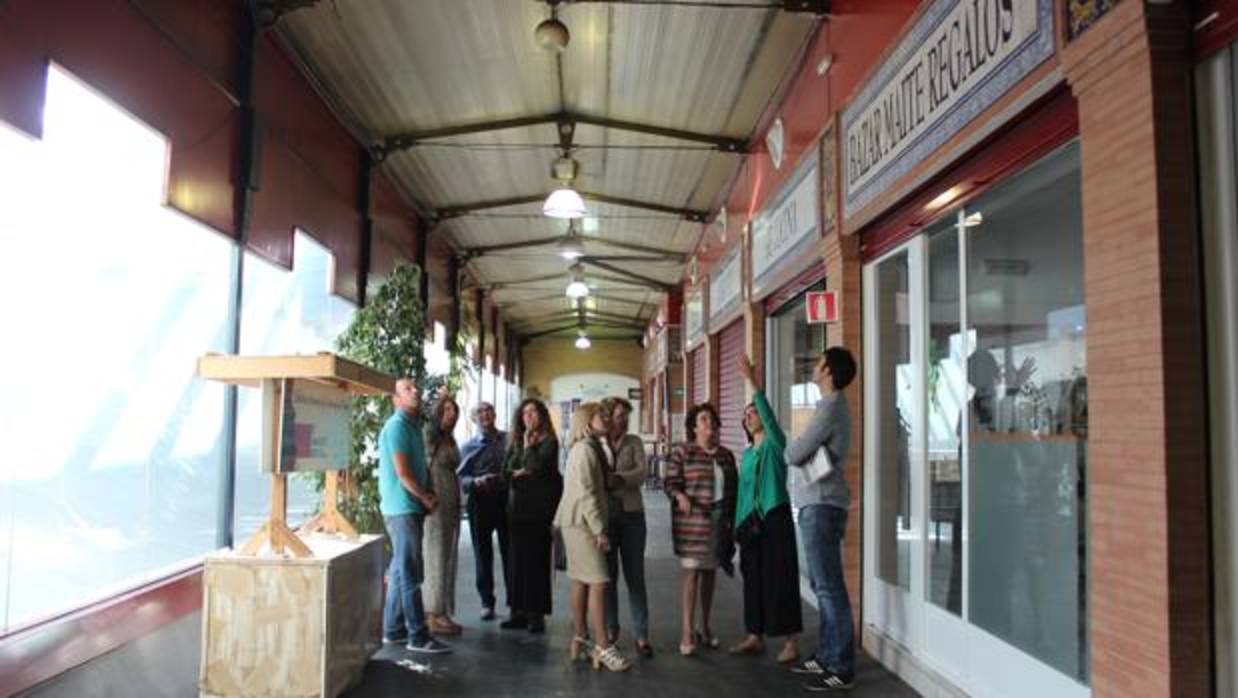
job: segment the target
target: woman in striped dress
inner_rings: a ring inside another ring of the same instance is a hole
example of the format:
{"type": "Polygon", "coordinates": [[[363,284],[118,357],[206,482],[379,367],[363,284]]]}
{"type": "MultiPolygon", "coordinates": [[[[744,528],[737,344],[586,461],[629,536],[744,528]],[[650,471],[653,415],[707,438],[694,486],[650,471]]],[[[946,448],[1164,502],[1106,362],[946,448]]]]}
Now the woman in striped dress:
{"type": "Polygon", "coordinates": [[[715,408],[706,402],[689,409],[686,420],[687,441],[674,449],[668,460],[664,477],[664,488],[672,503],[672,532],[674,551],[681,561],[681,630],[680,651],[685,657],[695,654],[698,642],[713,649],[720,645],[711,628],[711,611],[718,565],[729,566],[731,557],[733,521],[737,495],[737,471],[734,458],[730,451],[718,444],[720,418],[715,408]],[[699,631],[694,630],[694,614],[698,596],[701,604],[701,625],[699,631]]]}

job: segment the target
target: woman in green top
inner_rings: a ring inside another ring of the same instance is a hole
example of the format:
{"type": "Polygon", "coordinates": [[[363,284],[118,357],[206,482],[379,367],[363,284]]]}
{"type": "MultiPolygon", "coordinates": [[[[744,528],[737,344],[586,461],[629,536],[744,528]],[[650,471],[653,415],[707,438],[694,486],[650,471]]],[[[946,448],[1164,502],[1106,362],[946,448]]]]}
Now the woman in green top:
{"type": "Polygon", "coordinates": [[[798,660],[798,636],[802,628],[797,549],[787,485],[787,465],[783,457],[786,439],[758,382],[751,361],[745,356],[740,358],[739,369],[754,393],[754,402],[745,409],[743,425],[750,444],[743,454],[740,469],[736,515],[736,534],[740,544],[740,565],[743,578],[744,618],[747,637],[729,649],[732,654],[758,654],[764,650],[764,636],[785,636],[784,645],[777,659],[783,664],[798,660]]]}

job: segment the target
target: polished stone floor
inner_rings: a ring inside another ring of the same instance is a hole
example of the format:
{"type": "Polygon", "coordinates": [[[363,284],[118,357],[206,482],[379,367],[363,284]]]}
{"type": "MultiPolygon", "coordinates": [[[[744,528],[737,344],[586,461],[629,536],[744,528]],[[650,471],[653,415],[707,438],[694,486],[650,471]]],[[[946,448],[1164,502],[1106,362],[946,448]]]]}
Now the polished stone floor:
{"type": "MultiPolygon", "coordinates": [[[[473,559],[465,528],[461,548],[456,620],[466,627],[462,636],[447,640],[455,647],[452,654],[427,658],[396,647],[384,648],[369,662],[362,683],[342,695],[346,698],[479,696],[484,698],[558,696],[619,696],[630,698],[811,695],[800,687],[803,680],[774,662],[779,643],[771,642],[764,657],[730,657],[723,651],[707,651],[689,659],[678,655],[678,563],[670,551],[669,514],[665,498],[650,492],[647,496],[649,535],[647,570],[651,610],[651,633],[656,652],[653,659],[636,659],[633,669],[621,675],[593,671],[587,663],[568,664],[566,649],[571,636],[569,611],[566,604],[568,581],[563,572],[556,575],[554,593],[555,608],[545,636],[532,636],[522,631],[500,631],[496,622],[479,621],[480,603],[474,588],[473,559]],[[412,671],[396,663],[403,659],[412,659],[428,667],[427,671],[412,671]]],[[[742,636],[742,605],[740,581],[719,575],[714,625],[725,646],[742,636]]],[[[910,698],[918,694],[870,659],[861,656],[855,688],[845,694],[859,698],[873,697],[910,698]]],[[[816,610],[804,603],[805,634],[800,644],[805,653],[815,648],[816,610]]],[[[624,633],[620,646],[631,655],[631,637],[624,633]]],[[[621,607],[621,620],[626,621],[626,609],[621,607]]]]}

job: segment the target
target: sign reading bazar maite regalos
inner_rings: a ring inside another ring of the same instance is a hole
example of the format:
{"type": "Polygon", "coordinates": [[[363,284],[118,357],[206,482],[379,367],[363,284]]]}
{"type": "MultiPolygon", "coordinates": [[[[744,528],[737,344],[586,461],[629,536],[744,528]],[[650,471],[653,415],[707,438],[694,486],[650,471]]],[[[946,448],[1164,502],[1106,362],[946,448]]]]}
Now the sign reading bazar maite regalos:
{"type": "Polygon", "coordinates": [[[1053,0],[934,0],[915,22],[894,51],[843,113],[843,150],[844,214],[850,218],[985,110],[1054,53],[1053,0]]]}

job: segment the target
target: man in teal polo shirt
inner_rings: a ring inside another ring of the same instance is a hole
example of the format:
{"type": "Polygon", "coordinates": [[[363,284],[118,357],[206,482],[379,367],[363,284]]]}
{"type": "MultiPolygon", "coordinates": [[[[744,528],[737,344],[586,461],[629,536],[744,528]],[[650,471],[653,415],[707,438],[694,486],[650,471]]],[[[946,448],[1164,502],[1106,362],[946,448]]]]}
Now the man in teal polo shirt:
{"type": "Polygon", "coordinates": [[[393,398],[395,412],[387,421],[379,435],[379,482],[380,508],[392,546],[392,553],[383,616],[384,643],[407,642],[406,648],[411,651],[435,654],[450,652],[451,648],[431,636],[426,625],[420,586],[423,580],[423,561],[422,542],[425,516],[436,508],[437,498],[430,488],[421,432],[420,415],[421,402],[419,390],[411,379],[403,378],[397,381],[393,398]]]}

